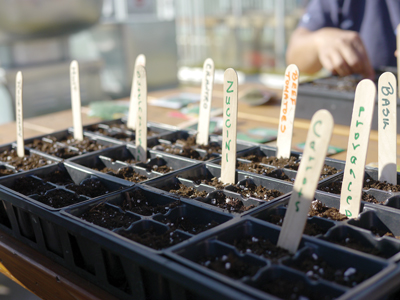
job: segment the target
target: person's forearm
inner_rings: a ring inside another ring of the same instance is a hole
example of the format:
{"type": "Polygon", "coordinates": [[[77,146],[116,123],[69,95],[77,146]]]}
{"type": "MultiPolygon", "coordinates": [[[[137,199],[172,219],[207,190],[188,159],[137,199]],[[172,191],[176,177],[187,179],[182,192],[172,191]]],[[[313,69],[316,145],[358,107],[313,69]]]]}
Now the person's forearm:
{"type": "Polygon", "coordinates": [[[287,64],[296,64],[299,69],[301,73],[314,73],[318,71],[323,67],[319,60],[317,46],[316,47],[317,32],[311,32],[304,28],[297,28],[293,33],[289,43],[288,48],[286,54],[286,58],[287,64]]]}

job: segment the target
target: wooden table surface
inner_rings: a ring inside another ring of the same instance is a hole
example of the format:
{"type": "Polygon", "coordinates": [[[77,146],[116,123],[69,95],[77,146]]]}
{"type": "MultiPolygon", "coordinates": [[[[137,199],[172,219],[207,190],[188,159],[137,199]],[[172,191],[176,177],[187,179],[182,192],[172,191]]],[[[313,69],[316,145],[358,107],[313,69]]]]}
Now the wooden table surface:
{"type": "MultiPolygon", "coordinates": [[[[0,231],[0,271],[44,299],[114,299],[111,295],[53,262],[49,259],[0,231]]],[[[265,105],[253,107],[239,102],[238,117],[238,130],[244,130],[257,127],[277,129],[280,107],[280,101],[274,100],[265,105]]],[[[46,134],[65,129],[72,125],[72,116],[70,110],[28,119],[24,122],[25,138],[46,134]]],[[[173,110],[149,105],[148,112],[148,120],[150,121],[178,126],[183,126],[187,121],[177,118],[170,117],[168,113],[173,110]]],[[[347,149],[349,126],[335,125],[330,145],[347,149]]],[[[305,142],[310,120],[296,119],[294,123],[293,141],[292,145],[305,142]]],[[[16,128],[15,122],[0,125],[0,144],[15,142],[16,128]]],[[[378,162],[377,145],[378,136],[377,131],[371,131],[367,161],[368,165],[378,162]]],[[[149,93],[149,97],[159,97],[180,92],[188,92],[199,93],[199,87],[184,87],[179,89],[166,90],[149,93]]],[[[222,86],[215,85],[212,106],[218,108],[222,108],[222,86]]],[[[87,116],[89,109],[84,107],[82,111],[82,124],[88,124],[100,121],[101,119],[87,116]]],[[[261,86],[249,84],[239,87],[239,97],[249,89],[261,86]]],[[[330,157],[342,160],[346,159],[346,151],[330,157]]],[[[397,164],[400,165],[400,151],[398,146],[397,152],[397,164]]],[[[397,146],[400,142],[399,134],[397,140],[397,146]]]]}

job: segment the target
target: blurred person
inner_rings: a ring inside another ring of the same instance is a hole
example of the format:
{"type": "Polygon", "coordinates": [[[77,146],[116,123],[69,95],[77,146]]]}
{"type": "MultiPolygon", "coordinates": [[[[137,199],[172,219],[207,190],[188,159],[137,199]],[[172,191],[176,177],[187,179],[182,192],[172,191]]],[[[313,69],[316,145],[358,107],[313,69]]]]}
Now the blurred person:
{"type": "Polygon", "coordinates": [[[319,71],[322,67],[335,74],[343,76],[355,73],[360,74],[367,78],[374,79],[375,75],[374,70],[384,66],[396,66],[395,52],[396,48],[396,29],[400,21],[400,0],[311,0],[307,7],[306,11],[290,39],[286,55],[287,63],[295,63],[303,73],[313,73],[319,71]]]}

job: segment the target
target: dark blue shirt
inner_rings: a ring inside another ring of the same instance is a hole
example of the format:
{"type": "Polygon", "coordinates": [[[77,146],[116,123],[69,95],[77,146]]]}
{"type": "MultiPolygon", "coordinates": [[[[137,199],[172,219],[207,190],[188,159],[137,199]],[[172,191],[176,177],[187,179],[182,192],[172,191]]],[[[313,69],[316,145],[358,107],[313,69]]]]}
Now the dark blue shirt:
{"type": "Polygon", "coordinates": [[[311,31],[315,31],[324,27],[334,27],[358,32],[365,46],[372,65],[376,69],[383,66],[396,66],[396,59],[394,55],[396,48],[396,30],[397,26],[400,22],[400,0],[311,0],[304,15],[299,23],[299,27],[304,27],[311,31]]]}

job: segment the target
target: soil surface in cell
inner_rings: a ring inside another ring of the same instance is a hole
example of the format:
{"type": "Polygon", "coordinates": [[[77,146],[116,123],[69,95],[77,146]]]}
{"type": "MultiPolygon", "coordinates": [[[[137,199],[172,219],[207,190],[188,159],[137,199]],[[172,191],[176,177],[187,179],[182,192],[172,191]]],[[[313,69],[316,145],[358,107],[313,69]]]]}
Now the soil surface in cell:
{"type": "Polygon", "coordinates": [[[14,171],[11,169],[9,169],[3,166],[0,166],[0,177],[9,175],[14,174],[14,171]]]}
{"type": "Polygon", "coordinates": [[[189,158],[201,161],[205,161],[216,158],[217,157],[209,153],[207,153],[203,156],[202,157],[201,153],[189,146],[184,146],[180,147],[173,145],[161,144],[163,145],[158,145],[152,148],[156,150],[164,151],[171,154],[189,158]]]}
{"type": "MultiPolygon", "coordinates": [[[[320,224],[307,222],[306,223],[303,233],[307,235],[314,236],[321,234],[325,234],[328,230],[329,228],[324,227],[319,225],[320,224]]],[[[278,225],[278,226],[282,226],[284,217],[283,216],[278,214],[273,213],[268,215],[265,219],[267,222],[278,225]]]]}
{"type": "Polygon", "coordinates": [[[46,182],[50,182],[59,185],[67,185],[73,183],[75,183],[74,182],[68,173],[64,171],[60,170],[57,170],[48,174],[40,175],[35,175],[41,178],[46,182]]]}
{"type": "Polygon", "coordinates": [[[151,248],[157,250],[165,249],[181,242],[187,239],[189,237],[184,236],[178,232],[171,230],[169,230],[163,233],[159,233],[153,228],[155,227],[150,227],[150,228],[138,233],[134,232],[124,231],[119,231],[118,233],[123,236],[134,241],[151,248]]]}
{"type": "Polygon", "coordinates": [[[327,295],[323,293],[309,285],[306,284],[305,281],[299,281],[278,277],[280,278],[263,281],[262,284],[257,284],[256,287],[265,292],[273,295],[283,299],[310,300],[327,300],[336,299],[336,294],[335,296],[327,295]]]}
{"type": "Polygon", "coordinates": [[[24,170],[24,171],[33,169],[48,165],[49,164],[50,164],[54,162],[50,160],[35,154],[26,155],[23,157],[18,157],[17,152],[15,149],[11,149],[11,150],[0,153],[0,161],[4,162],[14,167],[18,170],[24,170]]]}
{"type": "Polygon", "coordinates": [[[82,154],[99,150],[104,149],[112,145],[103,145],[94,140],[92,140],[86,137],[81,141],[74,139],[72,135],[68,135],[67,138],[59,140],[52,136],[48,136],[42,139],[34,139],[32,143],[25,146],[56,156],[65,159],[76,156],[82,154]]]}
{"type": "Polygon", "coordinates": [[[310,210],[308,214],[309,217],[315,217],[313,216],[329,219],[329,220],[342,221],[348,219],[345,214],[341,214],[337,208],[329,207],[324,204],[321,201],[317,200],[312,201],[312,202],[310,210]]]}
{"type": "Polygon", "coordinates": [[[84,195],[88,197],[93,198],[106,194],[110,192],[107,188],[101,181],[97,179],[91,178],[92,179],[87,179],[83,181],[78,185],[74,184],[68,185],[66,188],[75,192],[80,195],[84,195]]]}
{"type": "Polygon", "coordinates": [[[283,167],[290,168],[296,170],[297,170],[299,165],[298,158],[291,156],[289,159],[285,158],[278,158],[274,156],[261,156],[252,154],[247,156],[239,157],[242,159],[249,160],[253,163],[261,163],[267,165],[274,166],[278,168],[285,168],[283,167]]]}
{"type": "Polygon", "coordinates": [[[221,223],[214,221],[203,223],[205,222],[196,223],[191,220],[191,218],[184,216],[179,216],[171,220],[171,217],[165,217],[157,220],[169,226],[170,228],[177,229],[187,232],[191,234],[197,234],[217,226],[221,223]]]}
{"type": "MultiPolygon", "coordinates": [[[[95,133],[100,134],[120,140],[127,141],[127,142],[136,140],[135,139],[135,130],[133,130],[127,127],[126,124],[118,124],[102,125],[96,124],[86,128],[84,129],[95,133]]],[[[153,136],[158,134],[158,133],[154,131],[147,128],[147,136],[153,136]]]]}
{"type": "Polygon", "coordinates": [[[348,234],[347,236],[339,238],[339,239],[335,238],[335,239],[323,237],[325,239],[336,244],[337,244],[353,249],[366,253],[385,258],[390,258],[393,254],[384,253],[378,249],[371,246],[364,245],[361,241],[354,237],[348,234]]]}
{"type": "Polygon", "coordinates": [[[208,268],[231,278],[238,279],[242,278],[246,276],[250,276],[250,277],[254,276],[257,272],[262,266],[258,265],[252,265],[244,261],[232,253],[227,254],[229,255],[216,256],[218,257],[212,256],[207,256],[198,261],[198,263],[208,268]]]}
{"type": "Polygon", "coordinates": [[[298,259],[290,260],[285,261],[284,264],[301,271],[306,274],[307,277],[313,280],[323,279],[334,282],[349,287],[353,287],[367,279],[373,275],[371,274],[366,274],[360,271],[353,267],[337,268],[333,265],[329,263],[315,253],[298,259]]]}
{"type": "Polygon", "coordinates": [[[268,239],[259,236],[257,237],[248,235],[240,239],[235,239],[232,244],[242,253],[252,253],[270,259],[273,263],[277,263],[280,258],[287,256],[291,256],[291,254],[285,249],[279,247],[274,244],[268,239]]]}
{"type": "Polygon", "coordinates": [[[81,202],[82,201],[87,200],[81,198],[76,194],[69,192],[66,191],[62,189],[57,189],[48,192],[44,195],[40,195],[35,199],[38,201],[54,208],[60,208],[81,202]]]}
{"type": "Polygon", "coordinates": [[[131,167],[126,167],[122,168],[118,169],[120,170],[116,170],[109,168],[104,168],[100,170],[96,169],[94,169],[122,179],[136,183],[144,181],[149,179],[147,176],[139,174],[140,173],[135,172],[133,168],[131,167]]]}
{"type": "Polygon", "coordinates": [[[140,219],[129,214],[123,213],[114,208],[110,207],[110,206],[103,202],[95,206],[90,209],[79,216],[82,219],[94,224],[111,230],[122,227],[127,228],[134,222],[140,219]]]}
{"type": "Polygon", "coordinates": [[[375,189],[391,192],[400,192],[400,185],[396,185],[389,183],[376,180],[373,179],[368,176],[367,175],[365,179],[364,177],[364,184],[363,188],[366,189],[374,188],[375,189]]]}
{"type": "Polygon", "coordinates": [[[171,203],[160,204],[157,200],[157,198],[153,199],[148,199],[142,190],[138,189],[128,192],[124,192],[124,200],[120,206],[122,210],[126,211],[130,211],[136,213],[140,215],[148,216],[160,213],[165,214],[173,208],[181,205],[181,201],[178,200],[171,203]]]}
{"type": "Polygon", "coordinates": [[[400,239],[400,236],[396,236],[391,232],[387,229],[383,229],[375,227],[376,226],[371,226],[370,228],[366,228],[368,229],[374,234],[377,236],[381,237],[385,236],[393,238],[400,239]]]}
{"type": "Polygon", "coordinates": [[[290,182],[294,182],[294,179],[292,179],[288,176],[285,173],[282,169],[274,169],[272,168],[259,163],[246,163],[239,161],[237,161],[236,168],[239,170],[245,171],[262,175],[290,182]]]}
{"type": "Polygon", "coordinates": [[[220,145],[216,142],[210,142],[206,145],[200,145],[196,144],[196,136],[191,136],[186,139],[178,139],[175,143],[175,144],[184,146],[185,147],[193,147],[199,149],[205,150],[209,153],[222,153],[222,150],[220,145]]]}
{"type": "MultiPolygon", "coordinates": [[[[321,187],[318,188],[318,190],[324,191],[329,193],[340,194],[341,194],[342,180],[338,180],[340,181],[336,181],[332,182],[325,186],[321,187]]],[[[363,191],[362,194],[362,201],[363,201],[376,204],[383,204],[383,202],[378,201],[374,196],[367,193],[363,191]]]]}
{"type": "Polygon", "coordinates": [[[40,195],[46,193],[47,191],[55,188],[54,186],[47,184],[39,180],[29,176],[25,177],[23,177],[17,178],[14,182],[12,186],[10,186],[11,189],[25,195],[31,195],[38,194],[40,195]]]}

